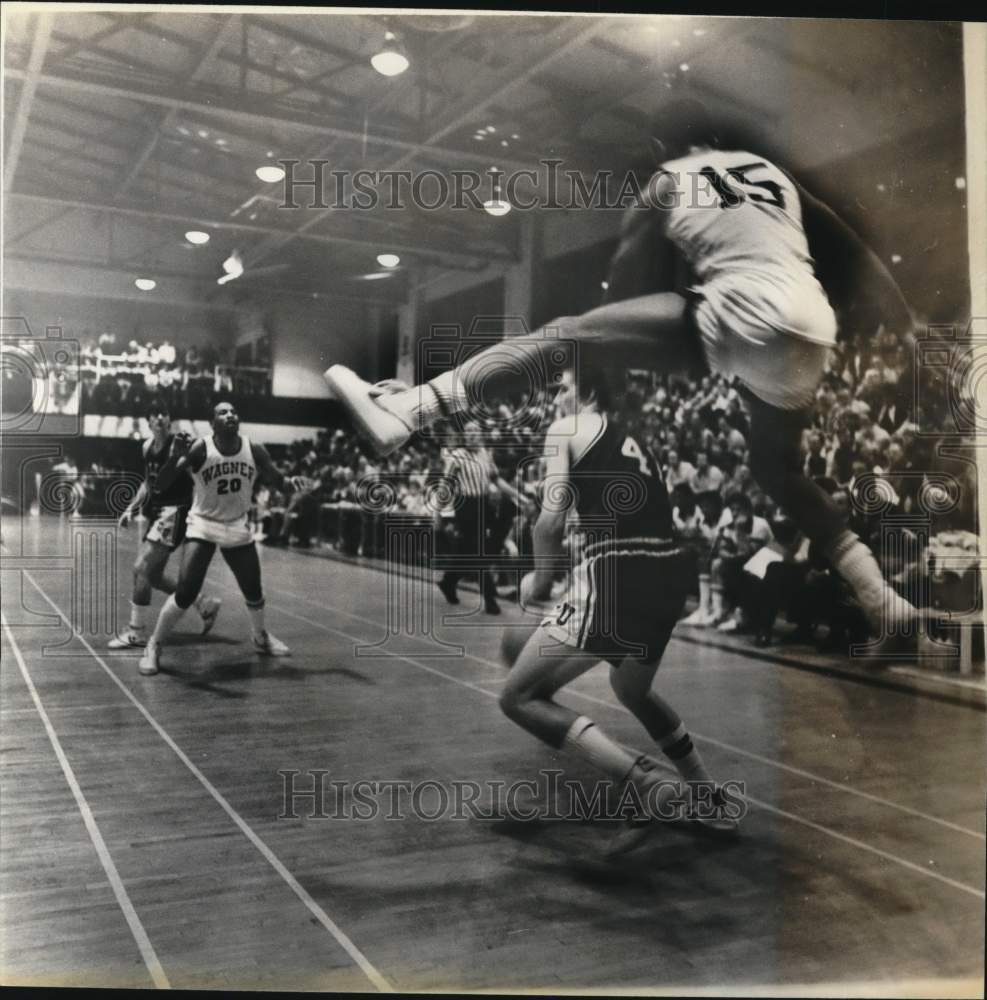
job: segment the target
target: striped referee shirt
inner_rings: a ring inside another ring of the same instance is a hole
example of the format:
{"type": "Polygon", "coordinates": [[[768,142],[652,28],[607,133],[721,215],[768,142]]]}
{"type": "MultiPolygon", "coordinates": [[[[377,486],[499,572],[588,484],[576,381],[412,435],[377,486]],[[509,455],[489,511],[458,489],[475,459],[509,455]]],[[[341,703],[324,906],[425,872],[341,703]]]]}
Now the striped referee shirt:
{"type": "Polygon", "coordinates": [[[460,487],[465,497],[485,497],[491,480],[500,474],[486,448],[470,449],[463,447],[448,449],[446,459],[445,474],[454,478],[460,487]]]}

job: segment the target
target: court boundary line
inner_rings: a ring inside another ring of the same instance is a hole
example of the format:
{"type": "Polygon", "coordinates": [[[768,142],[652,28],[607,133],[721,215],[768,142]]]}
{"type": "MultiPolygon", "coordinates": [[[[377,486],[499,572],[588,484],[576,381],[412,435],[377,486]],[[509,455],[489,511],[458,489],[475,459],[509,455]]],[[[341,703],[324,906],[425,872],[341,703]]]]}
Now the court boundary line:
{"type": "MultiPolygon", "coordinates": [[[[758,649],[738,649],[699,635],[687,635],[675,633],[672,640],[731,653],[745,659],[773,664],[820,676],[830,676],[842,681],[893,691],[902,694],[987,713],[987,699],[973,697],[974,693],[967,685],[961,688],[962,693],[921,687],[891,678],[884,673],[864,674],[835,665],[809,664],[784,654],[758,649]]],[[[282,555],[300,555],[310,558],[319,558],[360,569],[383,574],[393,573],[408,578],[415,578],[414,574],[397,565],[393,565],[383,560],[364,562],[374,557],[351,557],[339,552],[309,549],[279,549],[282,555]]],[[[950,684],[948,680],[933,675],[914,678],[921,684],[950,684]]],[[[467,586],[469,592],[479,594],[471,586],[467,586]]]]}
{"type": "Polygon", "coordinates": [[[171,984],[126,889],[97,823],[31,677],[22,653],[5,614],[0,611],[0,621],[23,679],[81,816],[83,822],[117,903],[121,910],[154,985],[158,989],[171,989],[171,984]]]}
{"type": "Polygon", "coordinates": [[[113,672],[80,632],[73,628],[71,621],[27,570],[22,570],[24,575],[43,598],[68,626],[74,638],[81,642],[91,656],[123,693],[160,737],[205,789],[323,927],[358,966],[372,984],[381,992],[394,992],[395,988],[373,965],[336,922],[328,915],[261,838],[246,822],[128,688],[113,672]]]}
{"type": "MultiPolygon", "coordinates": [[[[692,737],[725,750],[844,792],[971,837],[987,842],[987,835],[978,831],[873,794],[800,768],[777,761],[759,754],[696,732],[690,729],[692,737]]],[[[372,626],[377,627],[380,623],[324,602],[316,602],[299,594],[279,588],[280,593],[298,600],[318,606],[372,626]]],[[[566,690],[583,699],[628,713],[622,706],[605,701],[584,693],[573,687],[567,687],[566,690]]],[[[464,658],[505,671],[504,665],[470,653],[465,653],[464,658]]],[[[412,636],[425,643],[426,639],[412,636]]],[[[382,654],[382,656],[394,656],[398,654],[382,654]]]]}
{"type": "MultiPolygon", "coordinates": [[[[922,867],[906,859],[848,836],[824,826],[768,804],[749,796],[745,796],[748,800],[766,811],[815,830],[833,838],[873,854],[980,899],[985,899],[985,892],[975,887],[922,867]]],[[[498,698],[498,694],[415,660],[405,654],[392,653],[380,658],[400,660],[461,686],[475,691],[489,698],[498,698]]],[[[362,643],[362,639],[292,612],[280,606],[268,603],[266,607],[304,622],[322,631],[338,635],[353,642],[362,643]]],[[[616,705],[600,701],[606,707],[617,709],[616,705]]],[[[322,605],[330,610],[334,610],[328,605],[322,605]]]]}

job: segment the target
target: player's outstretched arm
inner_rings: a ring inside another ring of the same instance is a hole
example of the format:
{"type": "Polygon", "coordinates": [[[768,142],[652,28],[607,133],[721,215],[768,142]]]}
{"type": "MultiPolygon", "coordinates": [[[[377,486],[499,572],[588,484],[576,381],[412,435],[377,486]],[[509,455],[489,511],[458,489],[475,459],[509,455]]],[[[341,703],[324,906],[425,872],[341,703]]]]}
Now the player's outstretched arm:
{"type": "Polygon", "coordinates": [[[573,420],[564,418],[553,423],[546,434],[545,445],[546,474],[543,483],[542,507],[532,531],[535,567],[526,584],[522,584],[521,600],[544,601],[550,597],[558,556],[562,553],[566,520],[571,504],[569,481],[570,464],[569,445],[573,430],[573,420]]]}
{"type": "Polygon", "coordinates": [[[306,476],[286,476],[277,469],[266,448],[263,444],[251,441],[251,448],[252,454],[259,471],[259,478],[265,483],[274,487],[283,493],[288,491],[305,492],[313,490],[317,484],[306,476]]]}

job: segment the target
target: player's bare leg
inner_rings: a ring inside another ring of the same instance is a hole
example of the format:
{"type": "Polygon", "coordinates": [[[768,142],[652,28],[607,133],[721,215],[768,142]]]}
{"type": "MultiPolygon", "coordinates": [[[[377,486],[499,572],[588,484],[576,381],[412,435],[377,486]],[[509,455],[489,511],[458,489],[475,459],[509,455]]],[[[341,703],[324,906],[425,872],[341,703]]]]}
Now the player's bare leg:
{"type": "MultiPolygon", "coordinates": [[[[177,589],[177,578],[166,569],[172,552],[168,547],[148,539],[142,545],[133,569],[133,586],[128,627],[123,633],[109,642],[109,647],[116,649],[142,647],[147,643],[148,618],[153,589],[171,596],[177,589]]],[[[193,603],[202,620],[202,634],[207,634],[215,623],[222,603],[219,599],[200,594],[193,603]]]]}
{"type": "Polygon", "coordinates": [[[501,710],[513,721],[539,739],[556,749],[567,749],[580,756],[617,785],[633,784],[641,802],[645,803],[651,815],[656,815],[680,795],[675,783],[664,781],[641,754],[634,755],[615,742],[591,720],[554,701],[553,697],[561,688],[599,663],[595,655],[546,642],[545,634],[535,629],[519,653],[500,697],[501,710]]]}
{"type": "MultiPolygon", "coordinates": [[[[493,376],[506,391],[529,389],[533,373],[544,372],[551,354],[574,343],[575,349],[604,347],[609,361],[618,365],[620,355],[626,354],[628,359],[646,357],[665,371],[680,371],[690,358],[700,359],[698,340],[686,320],[687,301],[676,293],[660,293],[605,305],[577,317],[560,318],[528,335],[509,338],[474,355],[458,367],[424,384],[395,392],[369,384],[345,366],[334,365],[325,372],[325,379],[379,453],[387,454],[401,446],[413,434],[442,417],[468,410],[482,399],[483,383],[493,376]]],[[[578,364],[578,358],[567,357],[567,365],[578,364]]]]}
{"type": "Polygon", "coordinates": [[[267,630],[265,622],[265,600],[263,592],[259,559],[255,542],[251,542],[246,545],[222,549],[222,555],[233,573],[245,601],[251,624],[253,645],[263,655],[281,657],[291,656],[291,651],[287,645],[275,637],[267,630]]]}
{"type": "Polygon", "coordinates": [[[618,699],[639,721],[691,790],[691,818],[703,828],[722,834],[735,834],[738,829],[737,817],[727,809],[720,788],[714,781],[680,717],[671,705],[652,688],[658,664],[647,664],[627,657],[620,665],[610,667],[610,684],[618,699]]]}
{"type": "Polygon", "coordinates": [[[200,592],[216,547],[213,543],[190,538],[184,544],[180,571],[176,591],[168,597],[160,612],[153,632],[147,643],[144,654],[138,664],[139,672],[147,677],[159,671],[161,650],[165,642],[188,608],[192,606],[200,592]]]}

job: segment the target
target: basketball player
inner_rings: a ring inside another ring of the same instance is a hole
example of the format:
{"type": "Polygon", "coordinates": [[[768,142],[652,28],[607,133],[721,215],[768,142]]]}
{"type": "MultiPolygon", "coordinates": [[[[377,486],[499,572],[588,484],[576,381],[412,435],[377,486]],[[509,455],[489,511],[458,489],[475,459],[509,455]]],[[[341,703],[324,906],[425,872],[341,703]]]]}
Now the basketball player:
{"type": "Polygon", "coordinates": [[[158,673],[162,645],[198,595],[217,545],[234,575],[245,600],[251,621],[253,645],[260,653],[273,656],[290,656],[289,648],[265,629],[264,600],[259,559],[247,517],[257,476],[281,490],[311,490],[315,485],[304,476],[286,477],[276,469],[265,447],[239,434],[239,418],[232,404],[223,402],[213,408],[212,435],[189,446],[189,439],[175,438],[170,459],[158,472],[159,487],[166,490],[177,476],[187,471],[193,482],[193,499],[187,521],[186,540],[177,588],[163,606],[138,668],[144,676],[158,673]]]}
{"type": "MultiPolygon", "coordinates": [[[[535,568],[522,582],[522,603],[547,601],[562,552],[567,517],[574,509],[586,541],[579,565],[572,573],[569,590],[551,615],[533,630],[514,662],[500,698],[501,709],[517,724],[556,749],[566,748],[580,755],[618,785],[633,783],[649,811],[671,807],[678,798],[685,811],[716,832],[736,832],[738,803],[727,803],[710,776],[683,723],[670,704],[651,689],[658,665],[684,604],[688,579],[684,554],[675,541],[670,500],[658,464],[640,442],[607,413],[610,403],[605,374],[587,366],[577,388],[563,392],[561,416],[546,433],[544,503],[533,532],[535,568]],[[603,660],[610,664],[610,683],[620,702],[635,715],[680,774],[683,785],[662,780],[645,755],[635,755],[613,741],[590,719],[553,701],[555,692],[603,660]]],[[[620,835],[623,850],[639,839],[644,830],[620,835]]]]}
{"type": "Polygon", "coordinates": [[[533,334],[490,347],[424,385],[403,392],[371,386],[341,365],[327,370],[326,379],[377,448],[386,454],[439,416],[463,411],[480,401],[483,383],[495,367],[502,377],[520,385],[559,348],[559,341],[544,332],[553,328],[579,349],[598,343],[608,350],[612,367],[616,350],[635,352],[639,366],[648,359],[663,371],[679,371],[692,360],[703,362],[714,372],[738,378],[751,411],[751,465],[755,478],[818,547],[853,588],[874,630],[911,621],[916,611],[885,582],[873,554],[844,524],[829,496],[801,473],[800,438],[837,329],[835,314],[815,274],[805,227],[820,235],[832,256],[853,262],[860,298],[879,307],[889,329],[907,336],[913,319],[899,289],[879,260],[838,217],[767,160],[749,152],[716,150],[717,136],[700,104],[683,100],[665,111],[665,134],[655,143],[665,161],[648,184],[648,208],[629,211],[611,268],[608,297],[615,300],[580,316],[558,319],[533,334]],[[669,240],[696,279],[687,293],[653,293],[655,249],[662,239],[669,240]]]}
{"type": "MultiPolygon", "coordinates": [[[[151,601],[151,590],[156,589],[169,595],[174,593],[177,585],[173,576],[165,571],[170,555],[184,542],[188,510],[192,499],[192,481],[186,472],[177,475],[166,490],[157,489],[158,472],[171,456],[175,435],[171,433],[171,419],[166,407],[156,404],[148,410],[147,418],[152,437],[143,443],[144,480],[134,499],[119,519],[120,527],[127,527],[135,511],[143,507],[149,521],[134,566],[130,618],[126,631],[108,642],[109,647],[115,649],[142,647],[146,644],[147,619],[151,601]]],[[[202,635],[207,634],[215,624],[221,604],[218,598],[201,595],[193,602],[202,620],[202,635]]]]}

